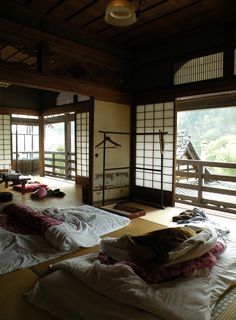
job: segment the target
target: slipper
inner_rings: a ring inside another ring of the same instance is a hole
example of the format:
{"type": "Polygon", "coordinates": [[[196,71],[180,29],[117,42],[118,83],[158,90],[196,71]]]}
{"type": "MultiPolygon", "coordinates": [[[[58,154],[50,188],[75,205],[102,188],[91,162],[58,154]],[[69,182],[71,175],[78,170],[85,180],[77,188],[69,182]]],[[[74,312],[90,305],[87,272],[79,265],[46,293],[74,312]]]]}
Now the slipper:
{"type": "Polygon", "coordinates": [[[65,193],[61,191],[59,190],[61,189],[58,189],[54,190],[54,196],[57,197],[64,197],[65,195],[65,193]]]}

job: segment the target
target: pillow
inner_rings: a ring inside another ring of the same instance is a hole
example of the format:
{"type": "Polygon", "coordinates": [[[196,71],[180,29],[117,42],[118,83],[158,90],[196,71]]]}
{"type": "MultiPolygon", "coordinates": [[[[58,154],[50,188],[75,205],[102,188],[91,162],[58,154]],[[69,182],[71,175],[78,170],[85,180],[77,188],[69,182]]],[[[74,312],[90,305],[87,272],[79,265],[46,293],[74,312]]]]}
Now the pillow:
{"type": "Polygon", "coordinates": [[[30,207],[26,205],[18,203],[14,203],[4,208],[4,212],[10,214],[12,214],[23,223],[37,230],[42,234],[44,234],[48,228],[52,226],[61,224],[61,221],[54,219],[42,214],[30,207]]]}

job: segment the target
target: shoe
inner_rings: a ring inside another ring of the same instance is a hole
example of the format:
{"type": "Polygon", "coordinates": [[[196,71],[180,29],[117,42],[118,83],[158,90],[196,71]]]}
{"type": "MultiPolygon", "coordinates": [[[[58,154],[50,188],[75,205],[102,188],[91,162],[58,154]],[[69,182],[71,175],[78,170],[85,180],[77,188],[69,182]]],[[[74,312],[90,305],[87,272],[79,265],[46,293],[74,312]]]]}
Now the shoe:
{"type": "Polygon", "coordinates": [[[52,192],[54,192],[54,196],[57,197],[64,197],[65,195],[65,193],[61,191],[59,190],[61,189],[56,189],[52,192]]]}
{"type": "Polygon", "coordinates": [[[47,191],[47,195],[51,197],[51,196],[60,197],[64,197],[65,195],[65,193],[61,191],[59,190],[61,189],[57,189],[53,190],[48,188],[47,191]]]}

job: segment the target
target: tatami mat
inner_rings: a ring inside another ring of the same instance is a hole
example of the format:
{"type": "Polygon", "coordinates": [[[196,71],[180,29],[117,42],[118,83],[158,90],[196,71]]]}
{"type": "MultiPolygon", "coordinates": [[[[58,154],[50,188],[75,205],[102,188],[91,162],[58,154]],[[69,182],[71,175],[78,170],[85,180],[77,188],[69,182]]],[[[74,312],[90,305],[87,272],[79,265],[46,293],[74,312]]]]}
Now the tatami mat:
{"type": "MultiPolygon", "coordinates": [[[[108,234],[103,237],[107,237],[105,236],[114,237],[118,237],[124,234],[124,233],[128,233],[134,235],[139,235],[148,232],[163,228],[165,226],[149,221],[142,220],[139,218],[135,219],[133,219],[128,226],[121,229],[108,234]]],[[[67,259],[97,251],[99,250],[99,246],[96,246],[92,248],[82,248],[74,252],[65,254],[53,260],[47,261],[31,267],[31,269],[37,276],[41,277],[48,273],[48,266],[61,260],[67,259]]]]}
{"type": "Polygon", "coordinates": [[[24,269],[13,272],[7,274],[0,277],[0,320],[43,320],[55,320],[56,318],[45,312],[35,307],[28,302],[25,297],[25,293],[29,291],[34,285],[39,278],[29,269],[24,269]]]}
{"type": "Polygon", "coordinates": [[[218,302],[215,307],[213,313],[212,320],[236,320],[236,288],[235,286],[231,288],[230,288],[218,302]]]}

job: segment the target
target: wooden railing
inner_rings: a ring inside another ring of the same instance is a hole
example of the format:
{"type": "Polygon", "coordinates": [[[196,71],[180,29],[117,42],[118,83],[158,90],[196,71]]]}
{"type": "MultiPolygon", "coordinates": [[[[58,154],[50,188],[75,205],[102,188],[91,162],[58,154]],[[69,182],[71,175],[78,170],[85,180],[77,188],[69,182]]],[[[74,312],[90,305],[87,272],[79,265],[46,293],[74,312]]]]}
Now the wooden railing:
{"type": "Polygon", "coordinates": [[[177,167],[176,170],[176,179],[175,200],[178,202],[190,205],[203,207],[215,210],[233,213],[236,213],[236,163],[228,163],[194,160],[176,160],[177,167]],[[233,169],[233,174],[231,175],[211,174],[211,167],[220,168],[226,168],[233,169]]]}
{"type": "Polygon", "coordinates": [[[55,151],[45,151],[45,160],[44,158],[45,174],[47,175],[59,177],[69,179],[74,179],[75,177],[75,153],[70,153],[66,154],[65,152],[55,151]]]}
{"type": "Polygon", "coordinates": [[[30,174],[35,175],[39,174],[39,152],[37,151],[26,151],[24,152],[18,152],[20,153],[13,152],[13,158],[12,165],[12,169],[21,173],[24,175],[28,175],[30,174]]]}

